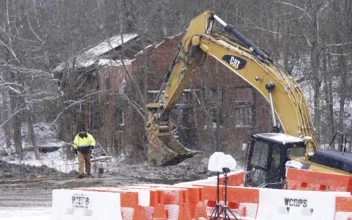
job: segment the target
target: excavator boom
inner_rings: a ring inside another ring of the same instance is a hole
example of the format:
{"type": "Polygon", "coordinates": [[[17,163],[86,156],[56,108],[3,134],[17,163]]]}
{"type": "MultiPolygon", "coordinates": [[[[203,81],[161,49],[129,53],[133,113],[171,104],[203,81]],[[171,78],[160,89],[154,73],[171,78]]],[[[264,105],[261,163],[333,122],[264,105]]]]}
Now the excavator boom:
{"type": "Polygon", "coordinates": [[[148,160],[153,164],[157,166],[175,165],[187,158],[194,156],[197,152],[191,150],[186,148],[172,136],[171,130],[173,126],[169,120],[169,116],[177,101],[188,86],[193,71],[199,64],[203,60],[205,55],[211,56],[226,67],[251,85],[261,94],[266,98],[271,105],[274,129],[277,129],[275,114],[280,122],[283,132],[290,135],[298,137],[312,137],[307,139],[308,151],[313,152],[319,147],[313,136],[313,125],[311,115],[306,101],[302,91],[292,77],[288,75],[282,67],[272,60],[261,50],[252,43],[231,26],[227,24],[217,16],[210,12],[205,12],[193,19],[183,38],[180,43],[178,52],[173,62],[165,76],[164,82],[154,103],[150,103],[147,107],[149,112],[148,121],[146,126],[147,136],[149,142],[148,151],[148,160]],[[237,38],[240,44],[233,42],[221,34],[212,33],[215,22],[219,23],[227,32],[237,38]]]}

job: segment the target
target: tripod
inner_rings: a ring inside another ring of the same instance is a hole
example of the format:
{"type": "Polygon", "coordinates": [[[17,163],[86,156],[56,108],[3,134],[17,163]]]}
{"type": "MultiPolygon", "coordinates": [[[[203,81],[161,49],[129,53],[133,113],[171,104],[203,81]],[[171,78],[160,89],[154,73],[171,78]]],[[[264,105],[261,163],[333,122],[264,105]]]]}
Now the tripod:
{"type": "Polygon", "coordinates": [[[219,197],[219,189],[220,181],[219,183],[220,176],[220,172],[217,172],[217,189],[216,200],[216,204],[214,208],[211,213],[210,217],[210,219],[212,219],[211,217],[214,217],[214,220],[217,220],[219,218],[220,214],[220,209],[222,208],[220,204],[219,197]]]}
{"type": "Polygon", "coordinates": [[[224,206],[222,207],[219,202],[219,173],[218,171],[217,186],[217,198],[216,205],[213,210],[210,216],[210,219],[218,220],[219,219],[229,219],[233,218],[237,220],[239,220],[238,219],[227,205],[227,186],[228,178],[227,173],[231,171],[227,168],[223,168],[224,176],[224,206]],[[221,209],[220,213],[219,210],[219,209],[221,209]]]}

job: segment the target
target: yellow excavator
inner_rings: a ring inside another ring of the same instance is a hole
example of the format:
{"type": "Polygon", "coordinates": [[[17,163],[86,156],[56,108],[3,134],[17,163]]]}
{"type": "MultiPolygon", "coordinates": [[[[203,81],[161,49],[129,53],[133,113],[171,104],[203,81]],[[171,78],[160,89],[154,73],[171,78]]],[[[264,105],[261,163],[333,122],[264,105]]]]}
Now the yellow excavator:
{"type": "Polygon", "coordinates": [[[185,159],[194,156],[197,152],[186,148],[172,136],[173,125],[169,120],[169,116],[177,101],[188,86],[193,71],[201,62],[205,56],[211,56],[255,88],[270,104],[273,129],[272,133],[266,133],[253,135],[251,144],[247,151],[246,168],[249,184],[254,186],[258,186],[275,182],[279,182],[284,179],[286,166],[327,172],[352,174],[352,154],[329,150],[319,150],[319,146],[313,134],[314,128],[310,111],[303,93],[299,86],[295,81],[282,67],[230,25],[226,23],[214,13],[206,11],[192,20],[183,38],[180,43],[178,52],[165,76],[163,84],[155,101],[147,105],[148,113],[148,120],[146,126],[146,135],[149,142],[147,156],[150,163],[156,166],[165,166],[178,164],[185,159]],[[215,23],[220,24],[228,34],[235,38],[236,42],[218,33],[213,33],[215,23]],[[280,122],[280,130],[277,122],[277,118],[280,122]]]}

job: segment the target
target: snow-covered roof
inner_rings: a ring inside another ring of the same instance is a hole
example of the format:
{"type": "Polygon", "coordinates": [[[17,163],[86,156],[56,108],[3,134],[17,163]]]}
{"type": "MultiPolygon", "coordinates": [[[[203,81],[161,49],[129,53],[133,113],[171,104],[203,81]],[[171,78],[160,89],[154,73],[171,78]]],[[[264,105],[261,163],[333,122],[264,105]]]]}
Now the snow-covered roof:
{"type": "Polygon", "coordinates": [[[166,40],[172,40],[184,34],[184,32],[180,32],[182,33],[178,33],[178,34],[166,37],[164,37],[164,39],[162,41],[155,45],[153,44],[151,44],[146,47],[142,50],[140,50],[137,54],[136,52],[135,57],[139,55],[142,55],[144,51],[148,50],[159,49],[157,48],[164,44],[166,40]]]}
{"type": "MultiPolygon", "coordinates": [[[[122,61],[115,61],[111,59],[101,58],[101,56],[112,50],[117,47],[134,39],[138,37],[138,34],[123,34],[121,39],[121,35],[117,35],[108,39],[89,49],[81,53],[75,57],[71,59],[68,63],[62,63],[53,70],[53,72],[58,72],[62,71],[65,67],[68,68],[72,68],[74,64],[76,68],[88,67],[94,64],[101,66],[108,65],[117,66],[122,65],[122,61]]],[[[132,62],[129,60],[124,60],[125,64],[129,64],[132,62]]]]}
{"type": "Polygon", "coordinates": [[[259,138],[271,141],[285,144],[288,143],[298,143],[303,141],[303,139],[298,137],[293,136],[282,133],[264,133],[260,134],[256,134],[255,137],[259,137],[259,138]]]}
{"type": "Polygon", "coordinates": [[[111,50],[112,49],[117,47],[137,37],[138,37],[138,34],[123,34],[121,39],[121,35],[119,35],[109,38],[111,39],[106,40],[92,48],[86,51],[84,54],[89,57],[94,57],[99,56],[111,50]],[[123,38],[123,43],[122,41],[123,38]]]}
{"type": "Polygon", "coordinates": [[[125,66],[126,65],[130,65],[134,60],[135,59],[130,59],[129,61],[128,59],[121,61],[123,60],[119,60],[105,59],[99,59],[97,62],[98,65],[101,66],[109,65],[110,66],[122,66],[124,61],[125,66]]]}

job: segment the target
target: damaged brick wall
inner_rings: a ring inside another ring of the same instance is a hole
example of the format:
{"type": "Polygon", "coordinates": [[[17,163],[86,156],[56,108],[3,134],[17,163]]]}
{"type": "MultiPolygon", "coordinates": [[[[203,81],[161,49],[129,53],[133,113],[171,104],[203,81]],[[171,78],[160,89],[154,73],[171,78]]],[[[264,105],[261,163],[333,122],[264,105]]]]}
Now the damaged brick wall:
{"type": "MultiPolygon", "coordinates": [[[[248,142],[251,134],[270,131],[270,115],[269,106],[265,99],[248,84],[231,71],[223,66],[210,56],[206,60],[194,73],[189,88],[194,89],[193,93],[188,90],[188,102],[190,106],[185,109],[176,108],[175,116],[181,125],[187,124],[188,127],[179,128],[179,134],[181,142],[187,142],[186,146],[211,153],[216,150],[232,154],[236,157],[241,157],[241,151],[242,143],[248,142]],[[240,114],[250,115],[249,119],[242,119],[240,114]],[[254,121],[250,124],[245,124],[250,120],[254,121]]],[[[146,48],[147,57],[143,54],[138,54],[128,67],[134,78],[134,82],[125,73],[124,68],[120,66],[116,67],[103,68],[99,70],[99,81],[100,89],[106,88],[106,72],[110,73],[110,90],[114,93],[125,84],[125,94],[141,108],[145,108],[144,104],[153,101],[151,95],[146,92],[159,89],[163,81],[164,75],[177,52],[177,45],[183,36],[179,35],[172,38],[165,38],[163,42],[156,46],[146,48]],[[145,100],[141,99],[140,95],[147,96],[145,100]],[[136,83],[141,93],[136,91],[136,83]]],[[[124,101],[124,125],[119,127],[116,117],[117,100],[115,94],[110,94],[100,98],[100,114],[102,118],[100,126],[100,136],[105,144],[111,148],[113,153],[119,153],[123,152],[133,154],[137,151],[144,152],[144,121],[134,107],[124,101]]]]}

